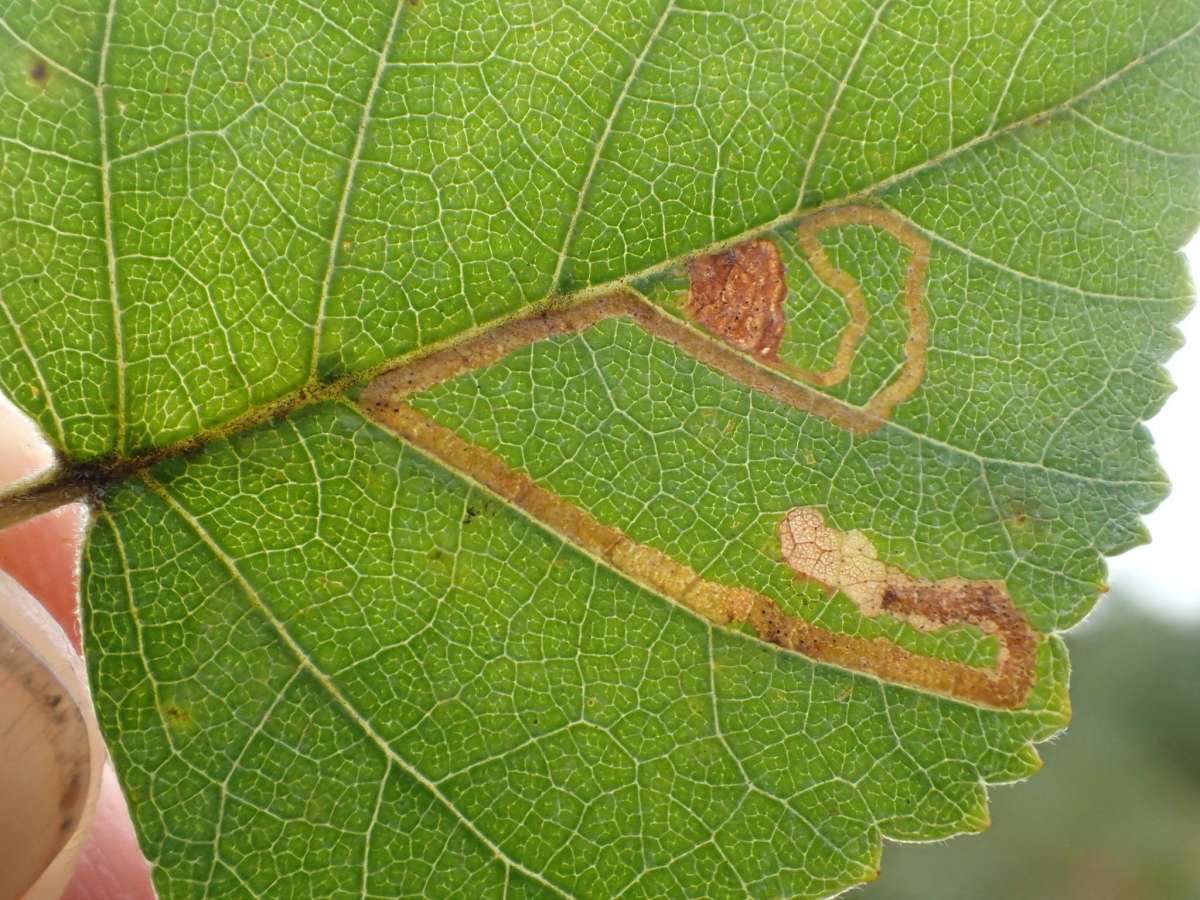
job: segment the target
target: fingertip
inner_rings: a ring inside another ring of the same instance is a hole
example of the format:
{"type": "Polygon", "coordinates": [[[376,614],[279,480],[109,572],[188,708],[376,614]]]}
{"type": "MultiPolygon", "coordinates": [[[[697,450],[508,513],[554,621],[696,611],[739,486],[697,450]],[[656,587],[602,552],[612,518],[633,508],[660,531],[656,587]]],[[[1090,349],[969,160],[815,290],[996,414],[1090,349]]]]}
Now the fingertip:
{"type": "MultiPolygon", "coordinates": [[[[84,505],[76,503],[54,510],[0,531],[0,568],[10,574],[40,601],[64,630],[77,649],[81,646],[78,613],[79,580],[78,561],[86,512],[84,505]]],[[[0,486],[33,477],[53,464],[53,453],[34,423],[0,394],[0,486]]]]}
{"type": "Polygon", "coordinates": [[[50,467],[54,461],[53,451],[33,421],[21,411],[4,395],[0,393],[0,483],[8,483],[31,477],[50,467]]]}
{"type": "Polygon", "coordinates": [[[41,604],[11,578],[0,571],[0,794],[4,814],[0,819],[0,847],[22,849],[8,856],[0,870],[0,896],[22,896],[44,900],[56,900],[74,873],[83,842],[91,829],[100,785],[104,751],[87,688],[83,662],[41,604]]]}
{"type": "Polygon", "coordinates": [[[91,833],[82,848],[76,873],[62,896],[64,900],[156,900],[149,865],[141,853],[124,799],[111,764],[106,764],[91,833]]]}
{"type": "Polygon", "coordinates": [[[80,648],[81,636],[78,615],[79,577],[78,563],[82,529],[85,513],[83,504],[72,504],[0,531],[0,569],[8,573],[37,598],[63,629],[76,649],[80,648]]]}

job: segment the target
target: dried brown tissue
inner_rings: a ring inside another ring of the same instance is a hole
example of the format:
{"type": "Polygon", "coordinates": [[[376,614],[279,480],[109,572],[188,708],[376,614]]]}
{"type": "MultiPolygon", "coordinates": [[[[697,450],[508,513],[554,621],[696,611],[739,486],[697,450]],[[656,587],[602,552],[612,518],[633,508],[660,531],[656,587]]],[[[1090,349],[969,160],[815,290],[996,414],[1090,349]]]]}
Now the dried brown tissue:
{"type": "MultiPolygon", "coordinates": [[[[906,300],[913,325],[906,348],[906,362],[900,375],[864,406],[854,406],[813,387],[826,386],[819,376],[779,364],[769,354],[750,355],[664,312],[633,293],[619,291],[542,311],[492,327],[485,333],[403,364],[379,376],[365,389],[367,393],[411,393],[490,364],[527,345],[557,335],[582,331],[609,317],[626,317],[654,336],[672,343],[698,360],[749,387],[791,407],[822,417],[854,435],[869,434],[885,424],[897,404],[911,395],[923,377],[928,328],[924,307],[924,281],[928,263],[928,243],[893,213],[871,207],[849,206],[813,213],[799,225],[799,236],[849,224],[873,224],[894,234],[912,250],[908,268],[906,300]]],[[[157,448],[131,458],[65,465],[61,475],[32,483],[19,493],[0,502],[0,528],[68,502],[95,496],[105,484],[124,478],[155,463],[193,450],[213,439],[287,413],[310,402],[340,395],[354,383],[350,376],[342,376],[317,389],[305,389],[270,407],[253,410],[242,418],[171,447],[157,448]]],[[[769,256],[775,245],[758,238],[766,248],[755,268],[773,268],[769,256]]],[[[836,284],[839,276],[825,270],[819,254],[810,256],[815,269],[836,284]]],[[[780,305],[781,268],[767,280],[780,305]]],[[[847,302],[855,309],[852,291],[847,302]]]]}
{"type": "Polygon", "coordinates": [[[929,328],[924,302],[929,259],[929,242],[893,214],[872,207],[852,206],[818,212],[799,225],[798,238],[816,274],[845,297],[852,316],[832,369],[806,374],[777,361],[785,287],[777,247],[763,238],[690,262],[693,289],[687,313],[723,340],[719,342],[629,293],[614,293],[504,324],[486,334],[381,375],[364,390],[359,402],[370,417],[416,447],[478,483],[589,554],[642,585],[685,606],[716,625],[748,625],[760,639],[817,660],[950,697],[999,708],[1022,706],[1036,677],[1037,634],[1018,611],[1001,583],[960,579],[920,580],[880,561],[872,544],[859,532],[840,533],[828,527],[814,508],[796,508],[780,522],[781,555],[798,576],[846,593],[866,616],[891,615],[925,632],[963,623],[998,638],[1000,649],[994,666],[986,668],[920,655],[882,638],[869,639],[828,630],[784,611],[776,601],[754,590],[712,582],[658,549],[637,542],[541,486],[491,452],[470,443],[405,403],[406,397],[457,376],[493,364],[526,345],[559,335],[581,332],[606,319],[623,316],[717,370],[788,405],[821,416],[856,435],[876,430],[922,380],[929,328]],[[903,371],[864,407],[853,407],[794,379],[826,386],[844,378],[869,320],[862,289],[852,277],[833,266],[818,239],[825,229],[863,223],[889,232],[910,249],[905,292],[911,327],[903,371]],[[721,303],[734,311],[723,317],[721,303]]]}
{"type": "Polygon", "coordinates": [[[769,238],[756,238],[715,254],[697,257],[688,264],[690,284],[685,314],[734,348],[754,354],[760,361],[790,376],[821,387],[832,387],[848,378],[857,350],[870,325],[870,310],[864,290],[855,277],[833,265],[820,238],[827,231],[852,225],[872,226],[890,234],[910,251],[904,281],[904,298],[910,329],[904,350],[905,360],[899,375],[879,391],[863,409],[865,414],[881,421],[914,392],[924,377],[930,325],[925,304],[931,247],[929,240],[896,214],[881,208],[852,204],[820,211],[799,222],[795,236],[817,278],[842,296],[851,318],[841,335],[833,364],[824,370],[806,370],[781,360],[778,353],[788,324],[784,307],[788,291],[785,268],[778,246],[769,238]]]}
{"type": "Polygon", "coordinates": [[[609,318],[624,317],[714,369],[788,406],[819,416],[855,435],[868,434],[883,426],[899,403],[911,396],[924,377],[929,324],[924,300],[929,260],[929,241],[892,213],[872,207],[848,206],[814,213],[798,227],[801,243],[816,242],[807,252],[817,274],[844,294],[853,316],[833,371],[810,373],[779,362],[777,352],[784,294],[783,271],[777,248],[768,239],[757,239],[689,263],[695,286],[698,272],[708,284],[695,290],[706,298],[698,308],[708,309],[709,328],[717,315],[712,304],[730,303],[745,311],[740,323],[729,320],[715,332],[722,342],[629,292],[618,291],[504,323],[483,334],[384,373],[366,389],[367,394],[410,394],[495,363],[527,345],[558,335],[582,332],[609,318]],[[867,325],[862,289],[852,277],[833,267],[816,237],[827,229],[865,223],[888,231],[909,248],[905,300],[911,322],[902,371],[863,406],[852,405],[815,388],[835,384],[848,374],[854,350],[867,325]],[[749,300],[735,299],[731,291],[752,294],[749,300]]]}

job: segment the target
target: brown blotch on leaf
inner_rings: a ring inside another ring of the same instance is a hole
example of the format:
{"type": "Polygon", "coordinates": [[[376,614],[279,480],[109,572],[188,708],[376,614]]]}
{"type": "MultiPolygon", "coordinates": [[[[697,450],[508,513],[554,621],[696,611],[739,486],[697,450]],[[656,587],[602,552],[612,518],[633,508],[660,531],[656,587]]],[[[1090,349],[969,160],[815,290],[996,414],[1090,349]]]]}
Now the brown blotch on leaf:
{"type": "Polygon", "coordinates": [[[45,60],[39,58],[34,61],[30,68],[29,73],[31,80],[40,85],[45,85],[49,77],[49,72],[47,64],[45,60]]]}
{"type": "Polygon", "coordinates": [[[775,242],[764,237],[737,245],[726,251],[698,257],[689,264],[690,286],[685,312],[692,319],[735,348],[794,378],[826,389],[848,379],[858,349],[867,332],[871,318],[867,295],[855,277],[835,266],[821,242],[825,232],[853,225],[875,228],[891,235],[910,252],[904,280],[904,299],[910,330],[903,349],[904,363],[900,372],[861,408],[864,417],[878,423],[889,417],[896,406],[912,395],[923,379],[930,327],[925,304],[931,248],[929,240],[895,212],[877,207],[850,205],[821,210],[805,217],[796,226],[796,240],[816,278],[843,297],[850,320],[841,335],[833,364],[824,370],[806,370],[779,359],[778,351],[788,323],[784,310],[788,292],[785,267],[775,242]]]}
{"type": "Polygon", "coordinates": [[[735,246],[726,251],[696,258],[689,263],[690,289],[686,311],[690,317],[737,349],[767,358],[775,358],[787,324],[783,308],[787,295],[786,270],[777,246],[770,239],[756,239],[735,246]]]}

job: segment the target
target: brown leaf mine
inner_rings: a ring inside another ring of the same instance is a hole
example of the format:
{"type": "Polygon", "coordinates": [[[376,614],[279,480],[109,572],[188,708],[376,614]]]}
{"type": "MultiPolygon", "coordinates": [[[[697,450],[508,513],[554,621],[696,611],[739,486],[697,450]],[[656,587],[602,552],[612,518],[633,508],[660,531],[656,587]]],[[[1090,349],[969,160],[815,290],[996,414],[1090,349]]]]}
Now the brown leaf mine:
{"type": "Polygon", "coordinates": [[[691,261],[691,284],[686,311],[708,334],[661,310],[632,290],[601,294],[511,320],[478,335],[423,355],[380,375],[364,389],[358,401],[366,415],[424,453],[475,482],[508,505],[633,582],[675,602],[716,625],[741,625],[762,641],[821,662],[980,705],[1012,709],[1023,705],[1035,680],[1040,637],[1015,606],[1002,583],[959,579],[921,580],[882,562],[865,534],[832,530],[814,508],[793,508],[779,524],[782,561],[800,575],[845,593],[867,617],[887,613],[923,631],[968,624],[999,640],[995,665],[979,666],[920,654],[887,639],[834,631],[785,610],[776,599],[749,587],[712,580],[656,547],[634,540],[618,528],[546,488],[493,452],[471,443],[404,402],[416,392],[495,363],[529,344],[587,330],[607,319],[623,318],[703,364],[776,401],[824,418],[856,436],[876,431],[923,381],[930,326],[925,300],[930,259],[930,242],[895,212],[873,207],[847,206],[818,211],[797,224],[797,238],[816,276],[841,294],[851,315],[833,367],[821,372],[803,371],[779,361],[778,351],[785,329],[786,272],[776,243],[763,237],[691,261]],[[909,325],[900,371],[861,407],[819,390],[845,379],[870,321],[865,292],[852,276],[836,268],[820,242],[823,231],[852,225],[876,228],[891,234],[909,250],[903,290],[909,325]]]}
{"type": "Polygon", "coordinates": [[[910,252],[904,280],[904,301],[909,320],[909,332],[903,350],[904,362],[900,372],[861,408],[863,424],[850,427],[855,432],[869,431],[888,418],[897,405],[913,394],[924,377],[929,334],[929,318],[925,306],[931,247],[928,239],[898,214],[880,207],[851,205],[815,211],[796,224],[796,238],[816,278],[843,297],[850,319],[840,338],[834,363],[827,369],[810,371],[780,360],[778,351],[788,324],[784,308],[788,292],[785,267],[777,245],[769,238],[760,238],[737,245],[725,251],[696,258],[689,265],[690,287],[684,313],[728,345],[793,378],[825,389],[847,380],[871,319],[868,299],[857,279],[833,264],[821,241],[824,232],[854,225],[874,228],[891,235],[910,252]]]}
{"type": "Polygon", "coordinates": [[[817,278],[838,292],[846,303],[851,320],[841,337],[834,366],[822,371],[808,371],[790,366],[783,366],[793,376],[824,387],[840,383],[849,376],[858,347],[866,333],[870,322],[870,312],[863,288],[853,276],[833,265],[821,241],[824,231],[855,225],[871,227],[889,234],[907,248],[910,254],[904,281],[904,300],[909,319],[909,333],[904,346],[904,365],[899,375],[872,398],[867,407],[884,418],[914,392],[924,378],[930,326],[925,304],[931,249],[929,240],[898,215],[882,208],[852,205],[823,210],[809,216],[796,226],[799,244],[817,278]]]}
{"type": "Polygon", "coordinates": [[[738,245],[726,251],[693,259],[688,266],[691,283],[687,307],[688,315],[737,349],[767,358],[775,358],[787,324],[783,309],[787,295],[786,272],[779,250],[770,239],[756,239],[738,245]]]}
{"type": "Polygon", "coordinates": [[[887,640],[832,631],[785,611],[774,599],[749,588],[706,579],[699,572],[657,548],[635,540],[543,486],[490,451],[471,443],[402,401],[414,383],[397,380],[390,373],[373,382],[361,399],[362,409],[373,420],[452,471],[459,472],[567,542],[640,585],[683,606],[715,625],[740,624],[749,627],[760,640],[813,659],[901,684],[987,706],[1015,709],[1023,704],[1035,677],[1037,637],[1000,587],[988,582],[921,582],[886,566],[875,557],[874,549],[860,532],[840,533],[826,528],[815,510],[794,510],[783,520],[780,533],[787,563],[807,577],[830,578],[829,585],[845,583],[869,616],[887,610],[924,629],[959,623],[971,623],[1000,638],[1001,650],[994,670],[921,655],[887,640]]]}
{"type": "Polygon", "coordinates": [[[792,509],[780,524],[780,541],[783,558],[800,576],[847,595],[865,616],[874,618],[886,612],[925,632],[959,624],[971,625],[1000,640],[1000,648],[994,670],[990,671],[929,659],[931,669],[939,668],[955,681],[954,695],[1003,707],[1021,704],[1035,678],[1037,635],[1013,603],[1002,583],[951,578],[933,581],[916,578],[880,560],[873,543],[860,531],[841,532],[826,525],[820,511],[809,506],[792,509]]]}
{"type": "Polygon", "coordinates": [[[777,352],[786,326],[783,305],[786,294],[785,268],[776,245],[769,239],[751,240],[724,252],[698,258],[689,265],[692,281],[687,313],[724,339],[719,341],[665,313],[635,292],[621,291],[588,297],[564,307],[546,309],[500,324],[489,331],[424,355],[381,375],[366,395],[404,396],[494,363],[520,348],[557,335],[582,332],[608,318],[628,318],[652,336],[671,343],[690,356],[751,388],[787,405],[820,416],[855,435],[873,433],[889,419],[896,406],[913,394],[924,378],[930,323],[924,306],[930,242],[894,213],[870,207],[846,206],[813,213],[797,226],[800,241],[817,275],[844,295],[853,319],[842,339],[837,364],[825,372],[808,372],[780,362],[777,352]],[[855,349],[867,326],[866,299],[854,279],[834,268],[817,239],[823,230],[857,224],[875,227],[892,234],[912,252],[905,276],[905,302],[911,327],[904,348],[904,362],[898,374],[860,407],[816,388],[835,384],[848,375],[855,349]]]}

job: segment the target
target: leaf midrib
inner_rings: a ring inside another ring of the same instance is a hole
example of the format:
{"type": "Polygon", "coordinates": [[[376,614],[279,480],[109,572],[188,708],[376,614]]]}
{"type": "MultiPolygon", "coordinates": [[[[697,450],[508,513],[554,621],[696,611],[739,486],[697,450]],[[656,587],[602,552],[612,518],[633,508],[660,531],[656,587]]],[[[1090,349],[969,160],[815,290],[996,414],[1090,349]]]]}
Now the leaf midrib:
{"type": "MultiPolygon", "coordinates": [[[[55,466],[35,479],[14,485],[0,493],[0,529],[76,499],[96,498],[105,485],[131,477],[160,462],[198,451],[211,442],[229,437],[311,405],[340,397],[385,373],[486,334],[514,320],[535,317],[549,308],[560,308],[627,288],[631,283],[671,269],[696,256],[717,253],[742,242],[798,222],[825,209],[874,198],[897,183],[946,164],[970,150],[1027,127],[1035,127],[1072,110],[1075,105],[1121,80],[1125,76],[1173,49],[1200,32],[1199,22],[1164,43],[1141,54],[1071,97],[1013,121],[998,129],[992,128],[954,147],[855,191],[830,198],[817,205],[789,211],[737,234],[662,260],[633,273],[564,295],[552,293],[516,311],[464,330],[450,338],[389,359],[322,385],[313,379],[266,404],[250,407],[245,412],[175,443],[145,449],[131,455],[113,454],[98,460],[74,461],[60,455],[55,466]]],[[[1037,462],[992,458],[889,421],[882,428],[899,430],[921,442],[979,462],[1035,469],[1073,480],[1113,486],[1137,485],[1162,487],[1166,480],[1117,480],[1085,475],[1037,462]]],[[[47,61],[100,92],[103,80],[97,85],[46,56],[47,61]]],[[[23,45],[37,51],[0,18],[3,28],[23,45]]]]}

